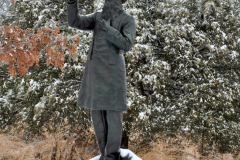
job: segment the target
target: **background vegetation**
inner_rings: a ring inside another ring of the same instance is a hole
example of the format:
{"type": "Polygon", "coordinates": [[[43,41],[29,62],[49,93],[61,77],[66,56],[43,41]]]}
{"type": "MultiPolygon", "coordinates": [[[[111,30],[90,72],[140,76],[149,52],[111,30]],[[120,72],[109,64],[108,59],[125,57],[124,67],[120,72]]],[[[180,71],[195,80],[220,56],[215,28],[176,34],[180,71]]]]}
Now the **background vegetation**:
{"type": "MultiPolygon", "coordinates": [[[[128,0],[124,7],[126,11],[135,17],[137,26],[137,34],[134,46],[131,51],[124,54],[127,68],[128,110],[124,115],[124,129],[123,134],[126,139],[136,136],[140,138],[151,138],[158,134],[175,137],[179,134],[188,138],[199,146],[199,150],[202,155],[207,155],[214,152],[239,154],[240,148],[240,82],[239,78],[240,72],[239,58],[240,44],[240,0],[137,0],[128,0]]],[[[2,132],[16,132],[24,130],[23,139],[30,139],[36,134],[40,135],[47,129],[48,133],[55,132],[60,130],[69,134],[74,133],[80,134],[91,125],[89,110],[76,107],[77,96],[79,91],[87,54],[93,33],[79,31],[71,28],[67,25],[66,12],[66,0],[51,1],[47,0],[38,1],[22,0],[16,0],[10,7],[8,12],[2,18],[1,25],[14,26],[19,26],[23,29],[32,28],[35,34],[40,27],[47,27],[53,29],[58,27],[61,35],[68,38],[77,34],[80,41],[76,54],[72,54],[66,49],[64,53],[64,61],[63,70],[51,66],[47,67],[47,53],[44,49],[40,51],[39,67],[31,66],[25,76],[20,76],[18,72],[15,78],[11,77],[8,70],[8,65],[0,64],[0,127],[2,132]],[[18,131],[11,129],[17,127],[18,131]],[[66,128],[66,124],[72,126],[66,128]]],[[[87,1],[79,0],[80,14],[87,14],[99,10],[103,5],[104,0],[97,0],[87,1]]],[[[69,39],[67,47],[75,42],[69,39]]],[[[10,53],[1,52],[4,56],[10,53]]]]}

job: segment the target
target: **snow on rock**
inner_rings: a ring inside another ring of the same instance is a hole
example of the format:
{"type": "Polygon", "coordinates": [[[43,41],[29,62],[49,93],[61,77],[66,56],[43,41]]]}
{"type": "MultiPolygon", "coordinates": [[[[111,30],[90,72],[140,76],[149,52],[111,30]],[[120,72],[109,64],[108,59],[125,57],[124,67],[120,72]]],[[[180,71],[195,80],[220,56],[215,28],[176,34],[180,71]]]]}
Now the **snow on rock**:
{"type": "Polygon", "coordinates": [[[121,157],[127,157],[129,153],[129,157],[132,159],[130,160],[143,160],[140,158],[131,151],[127,149],[120,149],[121,155],[121,157]]]}
{"type": "MultiPolygon", "coordinates": [[[[140,158],[131,151],[127,149],[122,149],[121,147],[120,152],[121,157],[125,157],[129,156],[129,160],[143,160],[140,158]]],[[[100,156],[100,155],[97,156],[89,160],[99,160],[100,156]]]]}
{"type": "Polygon", "coordinates": [[[97,156],[89,160],[99,160],[100,159],[100,155],[97,156]]]}

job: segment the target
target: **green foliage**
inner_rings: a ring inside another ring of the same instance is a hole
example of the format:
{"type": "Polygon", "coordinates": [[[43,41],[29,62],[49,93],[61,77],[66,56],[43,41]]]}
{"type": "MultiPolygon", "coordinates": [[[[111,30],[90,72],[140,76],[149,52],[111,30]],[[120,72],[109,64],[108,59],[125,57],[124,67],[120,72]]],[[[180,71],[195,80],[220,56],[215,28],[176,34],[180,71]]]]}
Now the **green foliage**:
{"type": "Polygon", "coordinates": [[[235,152],[239,151],[240,126],[239,121],[239,40],[239,7],[239,1],[212,1],[208,0],[202,1],[191,1],[167,0],[162,2],[149,0],[147,1],[131,1],[126,5],[127,11],[135,16],[137,25],[137,35],[135,45],[132,51],[125,55],[128,77],[128,91],[129,113],[139,113],[131,117],[129,122],[137,132],[144,136],[151,136],[155,133],[181,133],[192,138],[192,140],[202,142],[201,148],[202,154],[208,154],[208,151],[214,148],[221,152],[235,152]]]}

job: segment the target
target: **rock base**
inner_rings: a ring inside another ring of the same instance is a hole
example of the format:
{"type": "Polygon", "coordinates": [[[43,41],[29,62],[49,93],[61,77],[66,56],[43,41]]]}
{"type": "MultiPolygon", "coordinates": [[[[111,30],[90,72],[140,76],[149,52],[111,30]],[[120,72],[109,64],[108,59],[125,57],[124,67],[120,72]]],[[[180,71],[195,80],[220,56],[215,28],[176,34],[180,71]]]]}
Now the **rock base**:
{"type": "MultiPolygon", "coordinates": [[[[121,147],[120,152],[121,160],[143,160],[140,158],[131,151],[127,149],[122,149],[121,147]]],[[[99,160],[100,156],[101,155],[97,156],[89,160],[99,160]]]]}

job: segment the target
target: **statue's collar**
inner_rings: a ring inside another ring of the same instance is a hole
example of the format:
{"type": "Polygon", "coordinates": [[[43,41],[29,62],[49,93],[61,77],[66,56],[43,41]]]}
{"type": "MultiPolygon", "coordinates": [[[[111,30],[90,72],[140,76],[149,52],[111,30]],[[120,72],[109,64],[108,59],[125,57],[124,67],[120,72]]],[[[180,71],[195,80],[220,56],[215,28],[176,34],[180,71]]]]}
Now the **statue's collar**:
{"type": "Polygon", "coordinates": [[[114,17],[113,21],[115,21],[124,11],[122,8],[121,11],[120,9],[114,17]]]}

